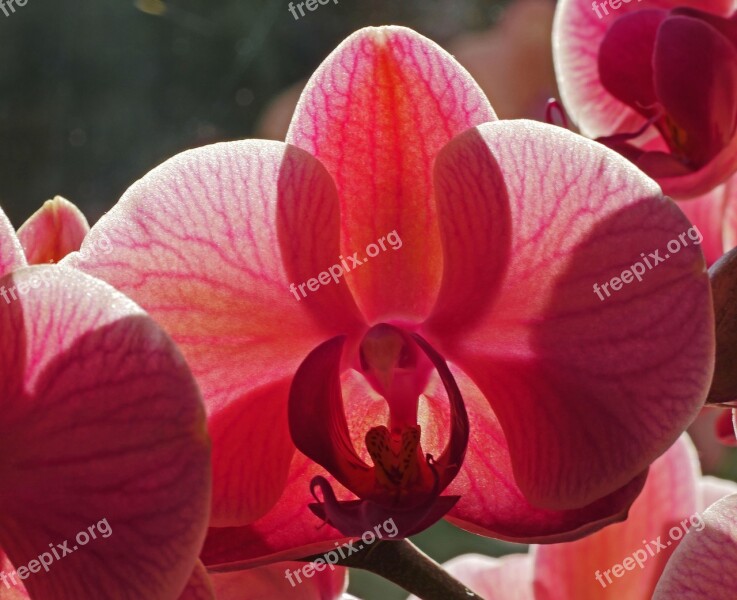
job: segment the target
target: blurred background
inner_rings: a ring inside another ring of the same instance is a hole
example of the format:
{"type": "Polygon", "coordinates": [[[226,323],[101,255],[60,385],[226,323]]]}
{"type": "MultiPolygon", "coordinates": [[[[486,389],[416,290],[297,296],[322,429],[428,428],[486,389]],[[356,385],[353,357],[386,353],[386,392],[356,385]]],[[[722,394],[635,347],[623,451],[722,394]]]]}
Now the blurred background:
{"type": "Polygon", "coordinates": [[[491,96],[499,116],[532,116],[552,93],[553,81],[549,37],[554,0],[497,1],[493,0],[344,0],[327,4],[295,21],[285,0],[67,0],[53,3],[31,0],[6,18],[0,11],[0,205],[17,227],[47,199],[59,194],[78,204],[92,222],[115,203],[129,185],[165,159],[185,149],[219,141],[253,137],[282,139],[304,80],[341,40],[358,28],[369,25],[398,24],[410,26],[459,54],[491,96]],[[505,9],[512,4],[514,13],[500,32],[490,28],[505,21],[505,9]],[[521,54],[516,63],[508,61],[508,54],[521,54]]]}
{"type": "MultiPolygon", "coordinates": [[[[170,156],[186,149],[220,141],[253,137],[283,139],[300,92],[307,78],[331,50],[353,31],[367,25],[399,24],[411,27],[448,48],[479,82],[501,118],[544,118],[546,100],[556,93],[550,44],[554,0],[340,0],[317,8],[295,21],[285,0],[68,0],[50,3],[30,0],[7,17],[0,15],[0,204],[17,228],[47,199],[59,194],[75,202],[93,223],[114,204],[130,184],[170,156]]],[[[440,562],[467,551],[498,555],[525,549],[468,534],[442,522],[414,539],[419,546],[440,562]]],[[[405,599],[407,593],[364,572],[353,572],[350,591],[361,598],[405,599]]],[[[709,423],[702,426],[702,457],[707,471],[731,476],[729,465],[737,464],[714,440],[709,423]]]]}

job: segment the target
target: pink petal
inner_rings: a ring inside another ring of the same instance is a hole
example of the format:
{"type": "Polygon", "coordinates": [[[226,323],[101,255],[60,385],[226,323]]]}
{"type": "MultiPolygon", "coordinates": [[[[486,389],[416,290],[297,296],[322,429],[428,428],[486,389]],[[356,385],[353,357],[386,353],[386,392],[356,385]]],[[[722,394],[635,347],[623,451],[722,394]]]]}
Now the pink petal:
{"type": "MultiPolygon", "coordinates": [[[[311,481],[318,475],[326,477],[341,500],[356,499],[322,467],[306,457],[300,452],[296,452],[292,460],[285,488],[280,498],[266,515],[250,524],[242,527],[211,527],[202,555],[203,561],[209,566],[232,564],[253,565],[300,557],[334,548],[334,543],[347,539],[344,535],[318,518],[307,506],[316,501],[310,491],[311,481]]],[[[365,434],[372,427],[386,422],[388,418],[387,402],[373,390],[364,377],[352,369],[345,369],[341,375],[346,417],[352,443],[362,461],[371,463],[365,444],[365,434]]],[[[443,448],[439,447],[430,449],[435,453],[443,448]]]]}
{"type": "Polygon", "coordinates": [[[249,525],[238,527],[210,528],[201,555],[202,562],[210,568],[226,566],[252,566],[301,557],[334,549],[336,543],[341,543],[347,538],[338,531],[320,520],[307,507],[314,499],[310,492],[310,481],[317,475],[328,477],[342,500],[349,495],[318,465],[297,451],[291,464],[286,487],[272,510],[249,525]]]}
{"type": "MultiPolygon", "coordinates": [[[[79,250],[81,244],[89,230],[89,226],[83,213],[72,203],[60,196],[56,196],[53,200],[49,200],[24,223],[18,231],[18,236],[30,264],[57,263],[65,256],[71,252],[79,250]]],[[[96,251],[103,252],[108,249],[108,245],[104,245],[96,251]]]]}
{"type": "Polygon", "coordinates": [[[676,174],[657,177],[657,181],[665,194],[677,199],[682,199],[705,194],[718,185],[727,181],[737,169],[737,135],[735,135],[727,146],[702,168],[689,174],[676,174]]]}
{"type": "Polygon", "coordinates": [[[585,134],[594,138],[625,131],[633,131],[645,121],[631,109],[607,92],[601,82],[597,63],[599,48],[609,28],[619,19],[630,13],[650,8],[672,9],[678,7],[692,7],[716,14],[725,16],[732,12],[733,0],[647,0],[620,4],[620,8],[614,10],[606,3],[608,16],[600,7],[599,11],[603,18],[598,18],[590,0],[558,0],[553,32],[553,45],[555,68],[562,99],[569,113],[585,134]]]}
{"type": "Polygon", "coordinates": [[[737,247],[737,174],[728,180],[724,186],[725,199],[725,210],[723,222],[723,241],[724,239],[723,253],[737,247]]]}
{"type": "Polygon", "coordinates": [[[130,188],[117,205],[93,227],[82,248],[82,253],[105,235],[112,242],[111,254],[72,255],[66,261],[109,282],[139,303],[170,333],[183,352],[200,385],[208,413],[208,428],[214,442],[215,474],[212,524],[218,526],[238,526],[262,516],[281,494],[294,447],[288,435],[286,413],[288,382],[307,353],[328,336],[356,329],[360,319],[345,282],[327,284],[312,292],[303,286],[306,296],[290,293],[290,283],[299,284],[323,273],[339,258],[337,197],[331,179],[319,162],[303,151],[277,142],[247,141],[209,146],[180,154],[156,169],[130,188]],[[260,446],[259,460],[253,460],[253,445],[260,446]]]}
{"type": "Polygon", "coordinates": [[[737,495],[732,495],[711,506],[703,515],[704,526],[700,531],[695,528],[687,535],[671,558],[653,595],[653,600],[670,600],[676,598],[680,600],[734,600],[737,584],[737,495]]]}
{"type": "MultiPolygon", "coordinates": [[[[465,402],[470,424],[471,437],[466,457],[460,472],[448,489],[446,494],[462,496],[456,506],[449,512],[447,519],[458,526],[478,534],[519,542],[550,542],[577,538],[623,518],[644,483],[644,475],[607,497],[579,509],[556,511],[533,506],[524,496],[514,479],[508,446],[498,421],[487,401],[466,375],[454,368],[453,373],[465,402]]],[[[439,446],[448,434],[447,400],[443,397],[442,386],[435,377],[423,395],[427,404],[421,404],[423,443],[430,447],[439,446]]]]}
{"type": "Polygon", "coordinates": [[[737,494],[737,482],[732,481],[710,476],[704,476],[699,480],[698,485],[701,503],[700,505],[702,511],[723,498],[733,494],[737,494]]]}
{"type": "Polygon", "coordinates": [[[211,573],[210,577],[214,586],[217,600],[273,600],[287,598],[298,600],[340,600],[348,584],[348,570],[343,567],[327,566],[324,561],[316,563],[296,562],[282,562],[249,570],[224,573],[211,573]]]}
{"type": "MultiPolygon", "coordinates": [[[[183,592],[178,600],[216,600],[215,592],[212,585],[212,582],[203,564],[198,560],[190,578],[183,592]]],[[[223,600],[222,597],[217,600],[223,600]]]]}
{"type": "Polygon", "coordinates": [[[195,381],[175,346],[139,307],[109,286],[82,273],[58,266],[24,268],[0,280],[8,289],[14,285],[20,298],[8,304],[0,302],[0,368],[5,376],[0,381],[3,416],[1,428],[0,478],[9,485],[0,498],[0,545],[18,569],[67,539],[73,553],[53,562],[48,573],[41,570],[23,581],[34,600],[100,597],[177,597],[189,578],[204,537],[209,509],[210,455],[202,406],[195,381]]]}
{"type": "Polygon", "coordinates": [[[346,279],[368,321],[374,322],[399,317],[422,321],[430,310],[439,286],[442,267],[440,239],[436,232],[438,217],[433,198],[432,167],[436,154],[454,136],[472,126],[496,119],[485,95],[465,70],[436,44],[409,29],[398,27],[364,28],[346,39],[316,71],[300,99],[286,140],[310,152],[324,164],[336,182],[341,205],[341,252],[347,256],[357,252],[360,259],[366,258],[365,248],[395,230],[402,241],[401,251],[381,253],[346,279]]]}
{"type": "Polygon", "coordinates": [[[706,259],[707,265],[713,264],[724,252],[723,230],[725,229],[726,191],[726,185],[722,185],[706,194],[690,200],[684,200],[678,203],[678,207],[683,211],[686,216],[698,229],[704,237],[701,247],[706,259]]]}
{"type": "Polygon", "coordinates": [[[451,329],[456,335],[471,324],[492,304],[498,293],[508,263],[512,237],[509,198],[497,163],[491,155],[482,136],[476,132],[454,138],[438,155],[434,171],[440,230],[443,244],[443,280],[436,305],[426,326],[438,330],[451,329]]]}
{"type": "Polygon", "coordinates": [[[16,569],[0,548],[0,572],[6,574],[6,580],[0,588],[0,600],[28,600],[30,597],[25,587],[19,577],[10,578],[8,575],[16,569]]]}
{"type": "Polygon", "coordinates": [[[684,534],[684,528],[689,529],[693,526],[689,520],[699,507],[697,479],[700,474],[695,449],[685,434],[675,445],[653,464],[641,495],[636,499],[625,522],[612,525],[588,537],[573,542],[535,547],[535,576],[539,594],[547,600],[565,600],[576,598],[591,600],[616,598],[641,599],[649,598],[669,557],[684,534]],[[651,542],[659,537],[665,547],[653,556],[648,553],[647,548],[659,549],[651,542]],[[643,567],[633,559],[626,560],[636,554],[643,567]],[[617,564],[623,565],[627,565],[610,571],[617,564]]]}
{"type": "Polygon", "coordinates": [[[20,243],[12,226],[4,212],[0,208],[0,277],[1,277],[14,270],[27,265],[24,253],[20,243]]]}
{"type": "Polygon", "coordinates": [[[652,108],[659,100],[655,89],[652,57],[659,28],[668,15],[668,11],[653,9],[639,11],[617,18],[608,30],[601,43],[598,59],[600,79],[606,90],[617,99],[633,108],[648,118],[656,111],[652,108]]]}
{"type": "MultiPolygon", "coordinates": [[[[498,559],[476,554],[468,554],[456,557],[447,562],[443,566],[449,573],[479,595],[486,600],[536,600],[533,591],[533,573],[531,556],[524,554],[508,555],[498,559]]],[[[408,600],[419,600],[414,596],[410,596],[408,600]]]]}
{"type": "Polygon", "coordinates": [[[447,329],[427,333],[428,340],[473,379],[494,409],[508,441],[516,483],[532,504],[556,510],[576,508],[589,504],[626,485],[672,444],[697,413],[706,395],[714,358],[714,336],[709,286],[700,247],[690,242],[684,248],[677,239],[692,227],[672,203],[663,198],[654,182],[617,154],[560,128],[524,121],[510,121],[485,125],[463,135],[470,147],[480,133],[499,167],[510,202],[513,238],[509,264],[497,298],[470,330],[457,336],[447,329]],[[606,297],[600,287],[642,259],[640,254],[657,250],[664,259],[666,244],[675,238],[680,251],[650,270],[641,264],[644,276],[606,297]],[[597,284],[602,300],[593,289],[597,284]]]}
{"type": "Polygon", "coordinates": [[[737,51],[737,47],[713,27],[697,19],[684,16],[674,16],[667,19],[660,28],[653,60],[656,90],[665,110],[683,130],[685,139],[684,143],[690,157],[700,169],[692,175],[665,179],[662,183],[665,194],[677,195],[705,193],[731,176],[737,168],[737,51]]]}
{"type": "Polygon", "coordinates": [[[323,343],[311,352],[297,370],[290,389],[289,418],[291,437],[300,451],[326,469],[345,487],[358,496],[365,497],[372,493],[375,481],[374,469],[358,456],[350,435],[346,419],[341,384],[340,366],[345,336],[338,336],[323,343]]]}

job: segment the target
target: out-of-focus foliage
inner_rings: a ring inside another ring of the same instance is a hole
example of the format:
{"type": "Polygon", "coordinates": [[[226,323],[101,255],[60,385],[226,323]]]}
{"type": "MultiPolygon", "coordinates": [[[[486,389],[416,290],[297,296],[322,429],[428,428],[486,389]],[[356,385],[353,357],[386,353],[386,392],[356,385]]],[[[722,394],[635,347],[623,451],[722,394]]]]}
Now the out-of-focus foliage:
{"type": "Polygon", "coordinates": [[[61,2],[30,2],[8,17],[0,13],[0,162],[0,203],[17,226],[46,199],[60,194],[77,202],[93,223],[135,179],[166,158],[183,149],[222,140],[249,137],[262,110],[281,89],[308,76],[330,50],[360,26],[393,23],[411,26],[442,43],[460,32],[483,28],[495,20],[504,1],[486,0],[343,0],[325,5],[295,22],[285,0],[125,0],[67,1],[61,2]]]}

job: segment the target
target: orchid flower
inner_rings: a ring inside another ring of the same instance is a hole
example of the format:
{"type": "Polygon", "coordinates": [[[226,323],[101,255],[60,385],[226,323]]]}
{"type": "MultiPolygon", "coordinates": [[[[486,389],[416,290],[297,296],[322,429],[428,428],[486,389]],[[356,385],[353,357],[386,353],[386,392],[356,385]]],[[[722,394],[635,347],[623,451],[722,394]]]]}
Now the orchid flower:
{"type": "MultiPolygon", "coordinates": [[[[680,552],[679,544],[693,546],[688,540],[695,536],[697,540],[709,519],[709,511],[702,516],[703,510],[724,496],[737,492],[737,483],[701,476],[695,449],[685,434],[678,442],[653,464],[641,495],[635,500],[626,521],[611,525],[585,538],[571,542],[532,547],[528,554],[509,555],[499,559],[476,555],[466,555],[454,558],[446,564],[446,569],[487,600],[567,600],[571,599],[602,600],[609,599],[650,600],[665,567],[677,558],[672,556],[674,551],[680,552]]],[[[711,579],[695,567],[689,570],[689,585],[708,587],[711,579]]],[[[732,596],[699,595],[692,598],[728,599],[733,597],[734,590],[732,586],[732,596]]],[[[674,593],[661,597],[667,599],[692,597],[674,593]]],[[[730,570],[719,564],[719,572],[730,570]]]]}
{"type": "Polygon", "coordinates": [[[210,450],[200,394],[192,374],[171,340],[140,307],[105,283],[78,271],[57,265],[28,266],[20,242],[4,213],[0,212],[0,396],[2,407],[0,467],[0,599],[64,600],[84,598],[178,598],[191,574],[205,535],[210,502],[210,450]]]}
{"type": "Polygon", "coordinates": [[[213,503],[208,537],[201,558],[210,567],[255,565],[327,551],[391,521],[401,539],[444,517],[470,531],[509,540],[548,541],[576,538],[622,518],[643,486],[648,466],[675,441],[703,404],[713,365],[713,319],[705,264],[698,246],[690,244],[603,302],[591,287],[615,277],[647,251],[663,252],[667,242],[691,226],[653,181],[613,151],[560,128],[527,121],[498,121],[480,88],[450,55],[417,33],[399,26],[363,29],[346,39],[316,71],[302,96],[285,143],[254,140],[217,144],[179,154],[143,177],[91,230],[80,250],[106,236],[112,253],[71,254],[63,262],[110,282],[149,311],[180,346],[203,391],[213,445],[213,503]]]}
{"type": "Polygon", "coordinates": [[[561,0],[558,4],[553,33],[554,57],[559,86],[564,104],[583,132],[620,152],[659,183],[666,194],[681,199],[705,194],[728,179],[737,169],[737,23],[733,0],[649,0],[633,2],[616,2],[581,0],[561,0]]]}

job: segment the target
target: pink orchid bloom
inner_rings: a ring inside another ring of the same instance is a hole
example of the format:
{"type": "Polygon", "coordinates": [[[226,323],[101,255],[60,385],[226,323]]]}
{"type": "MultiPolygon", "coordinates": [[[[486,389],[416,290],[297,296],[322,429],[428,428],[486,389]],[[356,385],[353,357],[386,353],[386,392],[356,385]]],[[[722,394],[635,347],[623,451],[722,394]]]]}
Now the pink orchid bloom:
{"type": "Polygon", "coordinates": [[[28,264],[34,264],[57,263],[69,253],[78,250],[89,230],[88,222],[82,212],[72,203],[58,195],[53,200],[49,200],[20,227],[17,234],[27,258],[28,264]]]}
{"type": "Polygon", "coordinates": [[[201,399],[194,378],[174,344],[137,305],[105,283],[83,273],[56,265],[28,267],[20,242],[5,215],[0,211],[0,395],[2,406],[0,469],[0,599],[75,600],[82,598],[140,598],[177,599],[190,576],[205,535],[210,501],[210,451],[201,399]]]}
{"type": "Polygon", "coordinates": [[[654,592],[653,600],[670,600],[674,598],[681,600],[734,600],[737,587],[737,494],[733,494],[712,505],[703,515],[705,526],[702,530],[690,532],[679,546],[670,560],[654,592]]]}
{"type": "Polygon", "coordinates": [[[680,198],[699,196],[721,184],[737,170],[737,16],[732,16],[735,0],[651,0],[626,2],[622,0],[561,0],[558,4],[553,34],[554,58],[562,100],[583,132],[614,148],[659,182],[666,194],[680,198]]]}
{"type": "MultiPolygon", "coordinates": [[[[691,539],[708,521],[708,512],[702,517],[704,509],[723,497],[737,492],[737,483],[701,476],[695,449],[685,435],[652,465],[643,491],[633,504],[626,521],[611,525],[585,538],[572,542],[532,547],[527,555],[511,555],[498,559],[477,555],[460,556],[446,563],[447,570],[487,600],[605,600],[609,599],[650,600],[666,565],[681,541],[691,539]]],[[[698,583],[708,579],[697,569],[690,572],[690,582],[698,583]]],[[[662,596],[669,600],[686,597],[678,594],[662,596]]],[[[697,598],[717,598],[704,595],[697,598]]]]}
{"type": "Polygon", "coordinates": [[[703,403],[713,364],[713,319],[705,264],[699,247],[691,244],[604,302],[591,287],[618,275],[643,253],[660,248],[691,225],[651,180],[615,152],[557,127],[526,121],[498,121],[481,90],[451,56],[415,32],[399,27],[361,29],[342,43],[314,74],[297,107],[286,143],[254,140],[219,144],[179,154],[144,177],[91,230],[81,250],[104,234],[111,242],[111,254],[70,255],[64,262],[108,281],[146,308],[180,345],[203,391],[213,446],[214,489],[211,527],[201,559],[209,566],[258,564],[321,553],[393,519],[402,538],[443,517],[471,531],[511,540],[562,540],[577,537],[623,517],[644,483],[647,467],[675,441],[703,403]]]}

